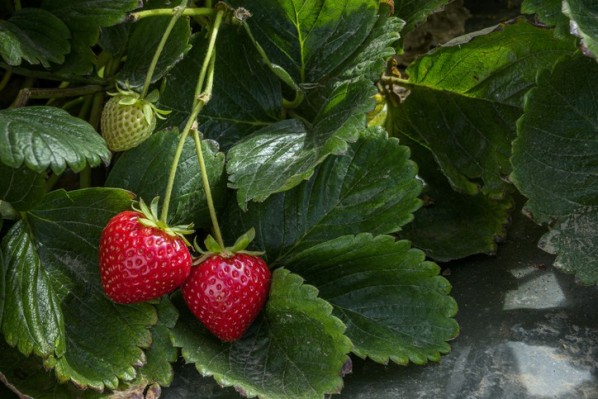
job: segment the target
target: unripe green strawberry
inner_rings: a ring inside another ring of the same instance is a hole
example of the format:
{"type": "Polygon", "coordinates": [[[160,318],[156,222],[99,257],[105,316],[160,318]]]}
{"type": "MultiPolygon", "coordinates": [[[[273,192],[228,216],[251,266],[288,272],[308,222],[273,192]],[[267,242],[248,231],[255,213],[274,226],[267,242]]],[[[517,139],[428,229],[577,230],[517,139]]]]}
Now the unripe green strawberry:
{"type": "Polygon", "coordinates": [[[168,114],[169,111],[158,110],[153,103],[158,100],[158,95],[157,91],[151,92],[146,98],[142,99],[138,93],[128,90],[124,90],[117,88],[119,93],[108,93],[114,96],[105,104],[101,118],[101,132],[108,146],[111,151],[124,151],[136,147],[147,139],[154,131],[157,117],[163,119],[161,115],[168,114]]]}

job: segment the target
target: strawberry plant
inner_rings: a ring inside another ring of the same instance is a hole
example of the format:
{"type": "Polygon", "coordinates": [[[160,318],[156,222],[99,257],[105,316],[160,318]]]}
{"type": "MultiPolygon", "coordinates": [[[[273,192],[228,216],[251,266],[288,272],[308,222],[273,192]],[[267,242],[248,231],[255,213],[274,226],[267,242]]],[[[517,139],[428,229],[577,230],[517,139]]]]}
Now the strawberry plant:
{"type": "Polygon", "coordinates": [[[547,228],[539,247],[556,255],[555,265],[587,286],[598,283],[596,258],[598,113],[596,3],[581,0],[523,1],[519,17],[460,36],[410,58],[405,44],[413,30],[450,0],[390,1],[366,0],[260,0],[231,1],[101,0],[0,1],[0,379],[15,392],[37,398],[94,398],[165,394],[183,361],[196,367],[194,386],[233,386],[241,395],[265,398],[320,398],[340,392],[354,356],[381,363],[418,364],[440,361],[459,331],[451,287],[437,263],[498,252],[518,195],[526,197],[523,213],[547,228]],[[207,242],[207,251],[190,243],[207,242]]]}

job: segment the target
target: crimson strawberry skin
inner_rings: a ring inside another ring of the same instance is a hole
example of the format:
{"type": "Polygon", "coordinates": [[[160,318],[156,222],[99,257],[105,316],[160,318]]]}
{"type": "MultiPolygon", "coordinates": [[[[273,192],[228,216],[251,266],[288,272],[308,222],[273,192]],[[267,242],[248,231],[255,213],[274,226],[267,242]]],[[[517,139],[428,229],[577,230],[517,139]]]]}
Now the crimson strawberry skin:
{"type": "Polygon", "coordinates": [[[103,288],[108,297],[115,302],[126,304],[146,301],[157,298],[171,292],[181,285],[190,273],[192,258],[186,244],[180,237],[172,236],[157,228],[145,226],[139,222],[139,218],[143,217],[141,213],[132,211],[125,211],[118,214],[109,221],[102,233],[99,246],[99,258],[100,272],[103,288]]]}
{"type": "Polygon", "coordinates": [[[268,296],[271,280],[271,273],[264,260],[256,256],[241,253],[237,253],[229,256],[213,255],[192,270],[188,278],[181,288],[183,296],[188,306],[195,316],[216,336],[222,341],[230,342],[241,338],[256,318],[264,306],[268,296]]]}

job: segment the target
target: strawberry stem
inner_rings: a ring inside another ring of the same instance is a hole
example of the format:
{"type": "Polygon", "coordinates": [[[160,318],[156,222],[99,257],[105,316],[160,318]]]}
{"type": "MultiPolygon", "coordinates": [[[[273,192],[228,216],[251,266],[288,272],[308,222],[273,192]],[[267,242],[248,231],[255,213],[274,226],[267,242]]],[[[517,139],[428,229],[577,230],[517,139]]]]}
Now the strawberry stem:
{"type": "MultiPolygon", "coordinates": [[[[161,8],[163,9],[144,10],[136,12],[130,14],[130,19],[135,22],[143,18],[161,16],[167,16],[172,15],[176,13],[176,8],[161,8]]],[[[216,11],[210,7],[205,7],[201,8],[188,8],[182,11],[181,15],[194,17],[197,16],[210,16],[215,15],[216,11]]]]}
{"type": "MultiPolygon", "coordinates": [[[[160,221],[167,223],[168,211],[177,168],[186,139],[193,125],[196,121],[198,114],[209,99],[212,91],[215,57],[214,53],[216,40],[223,17],[224,11],[219,10],[216,15],[215,20],[210,33],[210,39],[196,88],[194,99],[194,106],[185,126],[181,133],[179,141],[171,167],[169,178],[162,207],[160,221]],[[206,83],[206,75],[209,76],[206,83]],[[205,84],[205,90],[202,94],[202,92],[205,84]]],[[[207,190],[205,195],[209,198],[208,203],[212,201],[211,194],[209,197],[207,190]]],[[[203,165],[203,171],[206,165],[203,165]]]]}
{"type": "Polygon", "coordinates": [[[141,94],[140,98],[144,99],[148,91],[151,84],[152,77],[158,62],[160,56],[165,46],[167,40],[174,26],[177,21],[183,14],[185,7],[186,0],[183,0],[180,6],[172,9],[172,17],[167,27],[164,32],[160,42],[155,52],[147,73],[144,84],[141,94]]]}

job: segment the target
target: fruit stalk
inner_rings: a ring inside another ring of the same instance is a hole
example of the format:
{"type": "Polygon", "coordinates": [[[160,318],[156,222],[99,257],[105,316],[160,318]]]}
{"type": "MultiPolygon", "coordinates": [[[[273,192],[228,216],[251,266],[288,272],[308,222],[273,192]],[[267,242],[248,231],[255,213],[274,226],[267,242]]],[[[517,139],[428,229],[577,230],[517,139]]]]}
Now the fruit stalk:
{"type": "Polygon", "coordinates": [[[183,0],[181,6],[173,8],[173,15],[169,23],[162,36],[160,43],[159,43],[149,67],[141,94],[140,98],[143,99],[145,98],[148,92],[155,69],[160,56],[164,48],[170,34],[174,26],[177,21],[182,15],[185,9],[185,5],[186,1],[183,0]]]}
{"type": "MultiPolygon", "coordinates": [[[[195,91],[193,109],[181,134],[171,167],[169,178],[162,207],[160,220],[167,223],[168,211],[177,168],[184,145],[186,139],[200,111],[210,98],[213,82],[213,75],[215,59],[214,50],[215,52],[215,44],[219,29],[222,22],[224,11],[219,10],[216,15],[214,22],[211,29],[210,39],[195,91]],[[202,91],[205,85],[205,91],[202,91]]],[[[204,164],[203,169],[206,169],[204,164]]],[[[212,200],[210,196],[209,200],[212,200]]]]}
{"type": "MultiPolygon", "coordinates": [[[[143,18],[161,16],[167,16],[172,15],[176,13],[176,7],[174,8],[168,8],[148,10],[144,10],[140,11],[130,14],[131,20],[135,22],[143,18]]],[[[201,8],[190,8],[184,9],[181,13],[182,16],[189,16],[193,17],[198,16],[210,16],[215,15],[216,11],[210,7],[205,7],[201,8]]]]}

